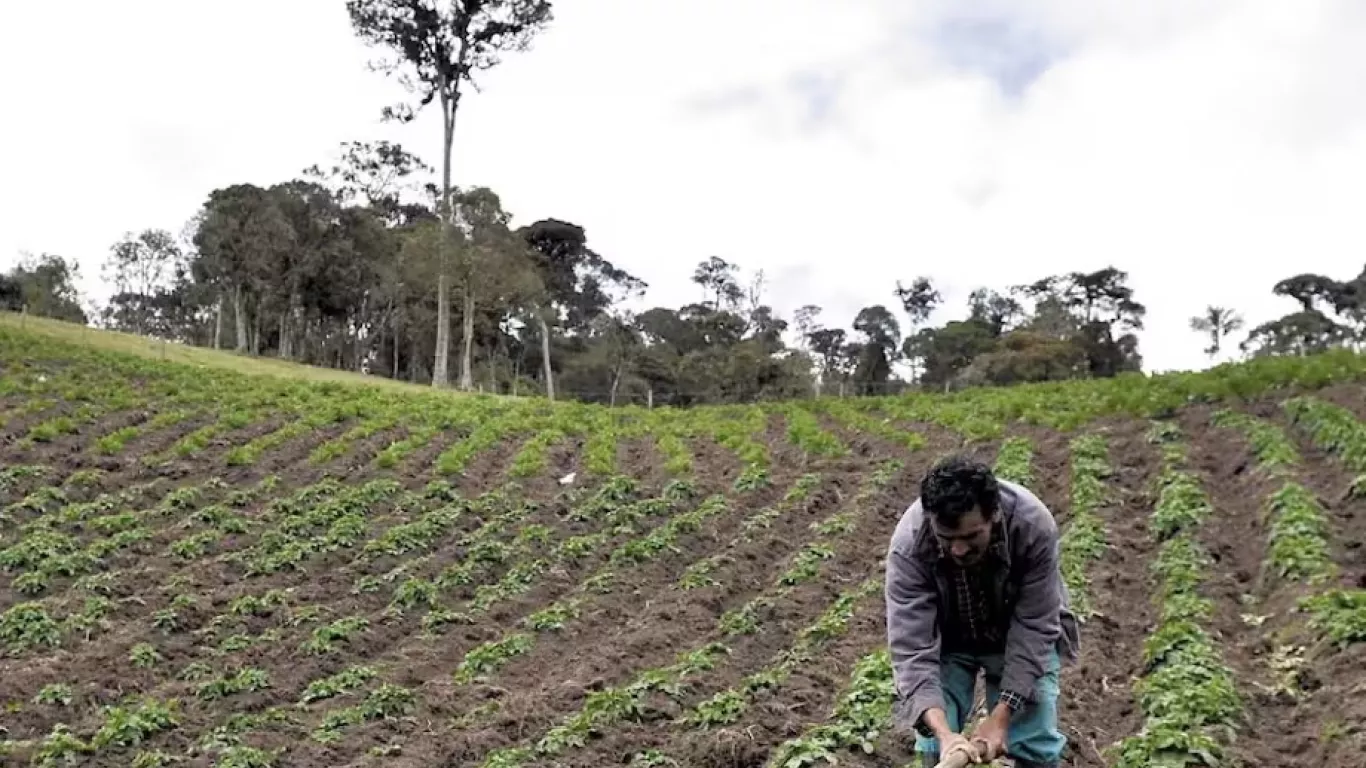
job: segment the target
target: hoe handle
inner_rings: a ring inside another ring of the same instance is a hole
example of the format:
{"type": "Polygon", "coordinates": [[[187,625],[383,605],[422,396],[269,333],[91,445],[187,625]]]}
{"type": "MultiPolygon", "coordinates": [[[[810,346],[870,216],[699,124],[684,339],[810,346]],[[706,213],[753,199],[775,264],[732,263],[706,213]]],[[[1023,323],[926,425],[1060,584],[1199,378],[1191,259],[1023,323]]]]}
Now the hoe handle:
{"type": "Polygon", "coordinates": [[[936,764],[935,768],[966,768],[970,763],[970,757],[962,752],[956,752],[946,757],[936,764]]]}

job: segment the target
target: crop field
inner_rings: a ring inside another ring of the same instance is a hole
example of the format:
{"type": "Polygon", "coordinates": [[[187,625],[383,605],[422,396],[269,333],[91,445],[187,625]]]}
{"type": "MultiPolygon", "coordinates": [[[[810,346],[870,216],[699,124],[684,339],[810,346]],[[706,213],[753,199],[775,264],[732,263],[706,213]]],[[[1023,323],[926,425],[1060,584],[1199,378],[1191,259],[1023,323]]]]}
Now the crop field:
{"type": "Polygon", "coordinates": [[[888,539],[932,460],[962,450],[1037,490],[1063,529],[1062,563],[1082,625],[1083,658],[1064,670],[1061,707],[1070,765],[1360,766],[1366,727],[1366,357],[1266,359],[1204,373],[891,398],[837,399],[677,410],[624,409],[255,376],[128,355],[0,328],[0,765],[275,768],[594,766],[909,766],[909,739],[890,729],[892,692],[883,618],[882,569],[888,539]]]}

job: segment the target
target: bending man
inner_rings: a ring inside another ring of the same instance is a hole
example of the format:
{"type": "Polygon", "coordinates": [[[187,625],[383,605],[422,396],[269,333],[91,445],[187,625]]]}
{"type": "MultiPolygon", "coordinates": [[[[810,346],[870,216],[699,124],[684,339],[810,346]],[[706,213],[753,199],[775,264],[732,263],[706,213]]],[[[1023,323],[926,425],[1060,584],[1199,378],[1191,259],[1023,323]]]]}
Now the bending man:
{"type": "Polygon", "coordinates": [[[886,591],[888,641],[895,678],[897,723],[917,732],[916,749],[927,767],[956,751],[965,751],[977,763],[1008,754],[1018,766],[1058,766],[1066,741],[1056,722],[1060,662],[1075,660],[1079,642],[1077,623],[1068,608],[1068,595],[1059,570],[1059,532],[1049,509],[1025,487],[995,478],[989,467],[961,456],[938,462],[922,481],[919,499],[904,513],[893,535],[887,556],[886,591]],[[988,715],[974,731],[971,742],[959,733],[970,719],[978,671],[986,678],[988,715]]]}

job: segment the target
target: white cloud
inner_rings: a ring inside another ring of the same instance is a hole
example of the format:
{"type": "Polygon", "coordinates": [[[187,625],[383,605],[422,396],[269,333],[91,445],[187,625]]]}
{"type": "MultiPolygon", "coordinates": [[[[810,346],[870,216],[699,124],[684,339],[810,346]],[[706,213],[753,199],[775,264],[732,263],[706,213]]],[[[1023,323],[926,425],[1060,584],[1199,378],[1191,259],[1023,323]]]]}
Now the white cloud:
{"type": "MultiPolygon", "coordinates": [[[[488,75],[459,118],[455,164],[457,182],[495,187],[521,223],[548,215],[580,222],[597,249],[651,283],[650,301],[677,304],[700,296],[688,279],[695,263],[714,254],[767,273],[778,309],[824,304],[828,323],[847,323],[864,303],[888,303],[894,281],[929,273],[948,289],[956,316],[968,291],[981,284],[1002,287],[1052,273],[1114,265],[1126,270],[1150,311],[1142,351],[1153,369],[1202,365],[1201,342],[1186,325],[1208,302],[1237,306],[1254,325],[1288,309],[1269,289],[1280,278],[1305,270],[1352,277],[1366,260],[1366,219],[1358,214],[1366,188],[1366,7],[1359,2],[1042,0],[1030,3],[867,0],[584,0],[559,3],[552,30],[488,75]],[[990,77],[1012,71],[997,41],[1025,67],[1040,60],[1049,68],[1020,94],[1003,94],[990,77]],[[975,34],[1001,35],[964,48],[975,34]]],[[[11,160],[0,200],[0,265],[23,249],[78,256],[92,278],[110,243],[126,230],[156,226],[177,232],[211,188],[235,182],[271,183],[328,158],[343,139],[399,138],[435,164],[440,158],[435,114],[401,130],[378,123],[378,109],[402,96],[396,84],[363,68],[372,54],[353,40],[341,0],[243,1],[225,5],[143,0],[114,7],[104,3],[28,4],[9,11],[0,58],[11,160]]]]}

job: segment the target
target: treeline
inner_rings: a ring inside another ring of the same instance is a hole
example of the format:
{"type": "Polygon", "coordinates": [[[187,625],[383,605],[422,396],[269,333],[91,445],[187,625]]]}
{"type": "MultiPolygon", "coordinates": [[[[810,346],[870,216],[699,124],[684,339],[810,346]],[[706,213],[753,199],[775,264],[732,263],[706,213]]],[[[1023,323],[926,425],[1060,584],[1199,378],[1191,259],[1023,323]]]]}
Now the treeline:
{"type": "MultiPolygon", "coordinates": [[[[179,238],[159,229],[129,235],[111,246],[102,274],[114,295],[88,319],[75,292],[75,264],[54,255],[28,260],[0,278],[0,304],[12,309],[189,344],[270,356],[422,383],[443,384],[438,376],[438,276],[447,275],[451,332],[445,340],[454,385],[459,389],[569,397],[607,403],[695,404],[830,394],[883,394],[914,386],[937,389],[1115,375],[1141,367],[1137,336],[1147,311],[1117,268],[1057,275],[1001,290],[983,287],[969,294],[966,318],[936,325],[929,321],[944,307],[941,294],[927,276],[889,286],[888,301],[827,324],[820,307],[808,304],[784,319],[767,302],[762,274],[746,277],[736,264],[712,256],[695,267],[698,302],[631,313],[623,305],[646,291],[645,283],[594,250],[583,226],[551,218],[517,226],[491,189],[454,189],[451,200],[456,227],[442,226],[434,187],[424,183],[430,170],[396,144],[345,144],[337,164],[267,188],[244,183],[213,191],[179,238]]],[[[1251,330],[1242,348],[1250,354],[1303,354],[1366,339],[1365,273],[1346,283],[1306,274],[1280,282],[1273,290],[1300,303],[1298,311],[1251,330]]],[[[1212,306],[1192,327],[1211,337],[1210,354],[1217,354],[1242,321],[1233,311],[1212,306]]]]}

